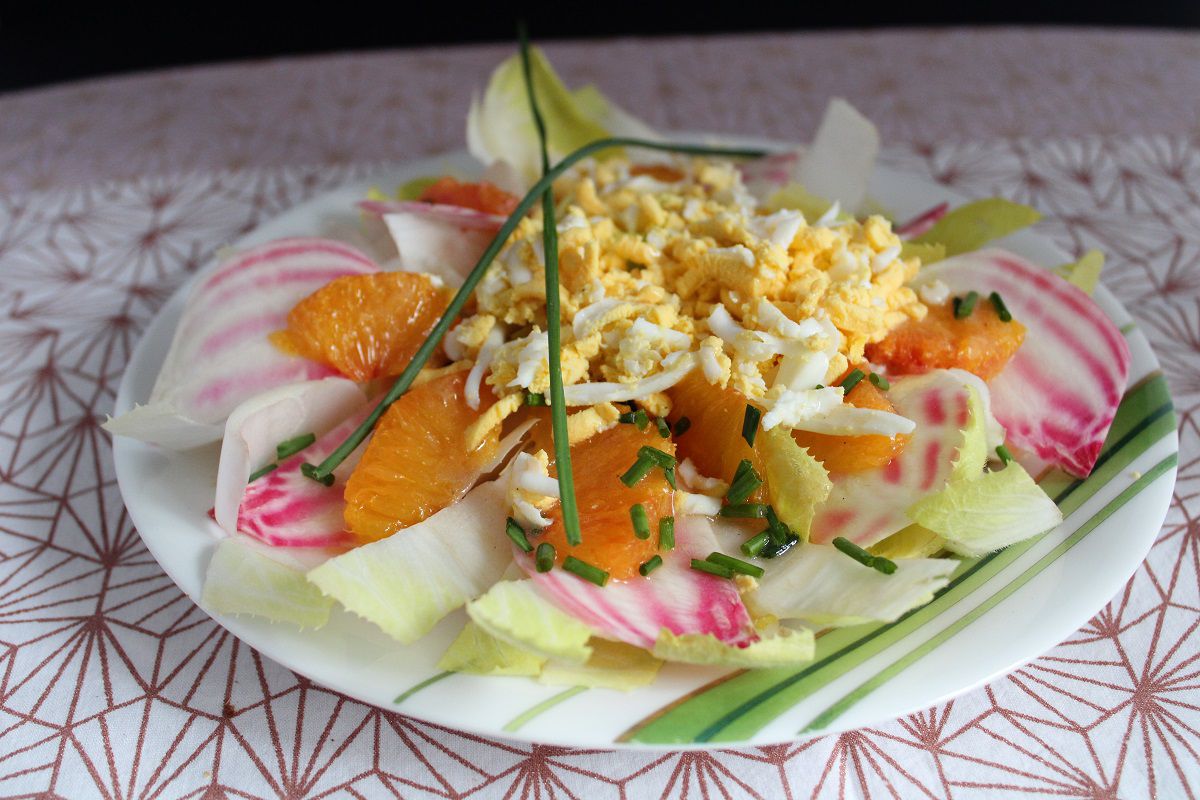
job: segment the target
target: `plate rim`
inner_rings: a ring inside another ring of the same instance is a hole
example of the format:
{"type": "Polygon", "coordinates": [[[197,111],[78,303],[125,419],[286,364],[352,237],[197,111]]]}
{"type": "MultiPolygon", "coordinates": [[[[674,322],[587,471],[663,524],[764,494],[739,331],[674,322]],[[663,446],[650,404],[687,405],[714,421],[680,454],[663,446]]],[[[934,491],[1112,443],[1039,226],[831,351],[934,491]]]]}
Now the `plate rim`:
{"type": "MultiPolygon", "coordinates": [[[[543,735],[478,726],[456,719],[436,718],[410,708],[390,707],[353,691],[353,687],[332,685],[311,675],[303,663],[294,662],[290,653],[251,642],[255,638],[242,623],[245,618],[212,613],[201,604],[199,595],[188,590],[176,563],[160,551],[160,543],[142,532],[140,502],[129,503],[134,478],[127,453],[131,447],[148,447],[142,443],[119,435],[113,438],[113,458],[122,499],[144,545],[175,585],[203,612],[242,643],[315,684],[379,709],[484,737],[620,750],[701,749],[736,746],[753,746],[800,741],[874,723],[867,722],[782,737],[721,741],[653,743],[566,736],[550,739],[543,735]]],[[[326,190],[265,220],[230,245],[238,249],[277,237],[269,231],[276,225],[329,204],[331,197],[355,187],[428,171],[445,171],[447,162],[462,162],[466,151],[461,150],[384,167],[371,179],[357,178],[326,190]]],[[[130,355],[118,389],[114,414],[122,412],[133,405],[133,375],[157,343],[154,333],[173,312],[180,312],[191,286],[218,263],[219,247],[204,266],[184,280],[154,315],[130,355]]],[[[971,683],[936,694],[932,699],[922,698],[898,714],[874,715],[875,723],[886,722],[959,697],[1016,670],[1045,654],[1047,648],[1021,655],[1015,662],[971,683]]],[[[952,203],[966,202],[971,198],[924,177],[880,164],[876,168],[876,176],[918,183],[935,190],[952,203]]],[[[1153,534],[1146,533],[1145,547],[1122,583],[1134,575],[1153,545],[1169,510],[1169,496],[1153,534]]],[[[751,137],[722,137],[721,141],[737,144],[749,144],[785,150],[795,146],[751,137]]],[[[1022,235],[1037,240],[1039,246],[1058,253],[1065,261],[1069,259],[1046,235],[1026,230],[1022,235]]],[[[1110,305],[1129,315],[1123,304],[1102,285],[1098,294],[1104,307],[1110,305]]],[[[1141,330],[1134,323],[1133,332],[1142,340],[1157,372],[1162,367],[1141,330]]],[[[1178,454],[1177,430],[1171,430],[1169,450],[1178,454]]],[[[1104,607],[1091,609],[1080,625],[1104,607]]],[[[1152,487],[1149,483],[1134,494],[1138,496],[1152,487]]],[[[1169,469],[1172,487],[1177,467],[1169,469]]],[[[168,335],[175,334],[173,322],[168,335]]],[[[694,691],[707,687],[707,681],[694,691]]]]}

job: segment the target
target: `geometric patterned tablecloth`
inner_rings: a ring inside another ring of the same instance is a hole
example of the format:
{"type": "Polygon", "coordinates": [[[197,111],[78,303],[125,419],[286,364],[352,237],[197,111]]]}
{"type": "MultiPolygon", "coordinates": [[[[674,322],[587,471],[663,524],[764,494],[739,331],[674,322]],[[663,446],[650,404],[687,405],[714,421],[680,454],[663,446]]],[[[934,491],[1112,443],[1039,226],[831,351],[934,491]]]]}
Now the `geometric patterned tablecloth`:
{"type": "Polygon", "coordinates": [[[125,514],[114,480],[109,440],[99,428],[137,336],[174,288],[217,248],[297,202],[391,162],[459,146],[465,99],[503,52],[491,47],[242,65],[73,86],[0,98],[0,781],[0,796],[45,792],[62,797],[722,797],[996,797],[1023,793],[1099,797],[1191,797],[1200,791],[1200,235],[1200,41],[1194,36],[1004,31],[790,36],[554,46],[549,54],[573,83],[594,78],[618,100],[669,127],[802,136],[831,92],[846,95],[881,124],[889,164],[978,196],[1000,194],[1035,205],[1047,215],[1039,228],[1071,253],[1098,246],[1110,255],[1104,279],[1131,311],[1156,349],[1173,392],[1180,423],[1180,474],[1171,511],[1151,555],[1122,592],[1071,638],[1020,671],[947,704],[876,727],[796,744],[743,750],[636,752],[584,751],[475,737],[361,705],[306,681],[239,644],[186,599],[149,556],[125,514]]]}

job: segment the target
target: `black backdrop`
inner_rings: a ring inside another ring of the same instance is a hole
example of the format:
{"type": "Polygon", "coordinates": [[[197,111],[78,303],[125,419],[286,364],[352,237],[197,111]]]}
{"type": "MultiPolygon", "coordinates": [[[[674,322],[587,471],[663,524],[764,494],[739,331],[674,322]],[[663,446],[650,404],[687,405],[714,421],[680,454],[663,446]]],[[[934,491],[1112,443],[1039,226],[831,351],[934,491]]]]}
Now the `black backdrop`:
{"type": "Polygon", "coordinates": [[[1050,24],[1200,28],[1200,0],[1161,0],[1146,2],[1099,0],[960,0],[953,2],[894,0],[881,10],[862,0],[694,3],[634,3],[571,0],[550,4],[474,4],[441,0],[396,0],[386,5],[359,2],[266,4],[182,3],[93,3],[76,7],[42,0],[18,3],[0,0],[0,91],[110,73],[178,65],[291,54],[464,42],[511,40],[518,15],[528,21],[535,39],[588,38],[628,35],[740,32],[767,30],[997,24],[1050,24]]]}

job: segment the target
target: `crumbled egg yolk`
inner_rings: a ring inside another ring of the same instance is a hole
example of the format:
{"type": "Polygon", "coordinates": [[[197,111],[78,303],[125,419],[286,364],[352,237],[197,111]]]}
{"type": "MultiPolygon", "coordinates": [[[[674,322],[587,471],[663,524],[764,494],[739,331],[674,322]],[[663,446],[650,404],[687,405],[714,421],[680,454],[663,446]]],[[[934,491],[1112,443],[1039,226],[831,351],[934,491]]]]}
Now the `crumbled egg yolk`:
{"type": "MultiPolygon", "coordinates": [[[[634,398],[652,414],[665,415],[670,409],[662,379],[700,368],[707,379],[770,405],[777,375],[786,369],[807,388],[833,381],[851,364],[862,360],[866,344],[878,341],[908,318],[922,319],[927,309],[906,283],[916,276],[919,260],[900,257],[902,243],[882,216],[810,225],[798,210],[762,211],[743,187],[736,165],[718,160],[677,158],[669,165],[638,168],[621,159],[582,163],[555,184],[558,225],[563,385],[599,384],[580,394],[592,408],[575,426],[589,435],[615,423],[617,410],[611,403],[634,398]]],[[[522,220],[476,290],[476,311],[450,332],[446,348],[454,356],[488,361],[487,381],[500,401],[475,426],[480,437],[520,406],[513,398],[549,392],[541,218],[531,216],[522,220]]]]}

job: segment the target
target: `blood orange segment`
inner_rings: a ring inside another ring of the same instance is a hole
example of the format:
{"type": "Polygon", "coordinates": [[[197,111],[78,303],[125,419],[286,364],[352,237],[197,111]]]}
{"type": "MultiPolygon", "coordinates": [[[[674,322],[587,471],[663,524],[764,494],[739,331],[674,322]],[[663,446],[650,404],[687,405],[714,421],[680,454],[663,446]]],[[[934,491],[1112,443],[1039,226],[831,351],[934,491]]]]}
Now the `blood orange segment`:
{"type": "Polygon", "coordinates": [[[272,335],[272,341],[283,350],[326,364],[352,380],[362,382],[402,372],[448,305],[452,295],[448,289],[436,286],[430,276],[416,273],[387,272],[337,278],[301,301],[289,312],[287,328],[272,335]]]}
{"type": "Polygon", "coordinates": [[[544,540],[554,545],[559,565],[569,554],[606,571],[615,579],[630,579],[638,576],[638,567],[658,552],[658,525],[661,518],[673,515],[673,492],[661,469],[656,469],[632,487],[624,486],[619,477],[637,460],[640,447],[648,446],[673,454],[675,449],[672,443],[661,438],[653,427],[641,432],[633,425],[619,424],[612,428],[590,437],[570,448],[582,536],[581,544],[573,547],[567,544],[560,506],[555,506],[547,515],[553,522],[545,531],[544,540]],[[651,533],[648,539],[636,538],[629,510],[639,502],[647,513],[651,533]]]}
{"type": "MultiPolygon", "coordinates": [[[[461,498],[479,478],[481,469],[493,459],[498,449],[498,432],[495,428],[475,450],[468,450],[465,431],[480,413],[467,405],[464,389],[467,373],[459,371],[418,386],[399,398],[381,418],[361,459],[347,483],[344,494],[346,505],[344,515],[347,529],[366,541],[381,539],[426,518],[461,498]]],[[[488,395],[480,407],[487,408],[494,400],[488,395]]]]}
{"type": "MultiPolygon", "coordinates": [[[[742,434],[747,398],[735,390],[710,384],[701,373],[694,371],[668,392],[672,403],[672,424],[685,415],[691,423],[685,435],[680,437],[677,444],[680,458],[689,458],[704,475],[731,482],[741,460],[748,459],[761,477],[765,475],[760,455],[747,444],[742,434]]],[[[769,502],[765,486],[758,489],[746,502],[769,502]]]]}
{"type": "Polygon", "coordinates": [[[424,189],[419,197],[420,201],[457,206],[505,217],[509,216],[519,203],[519,198],[486,181],[471,183],[460,182],[452,177],[446,175],[424,189]]]}
{"type": "Polygon", "coordinates": [[[1015,320],[1003,322],[991,301],[981,297],[972,313],[963,319],[955,319],[952,303],[929,306],[929,313],[922,321],[910,320],[893,330],[884,340],[867,346],[866,355],[871,362],[885,365],[895,374],[921,373],[934,369],[961,368],[988,380],[997,375],[1021,345],[1025,336],[1025,327],[1015,320]]]}
{"type": "MultiPolygon", "coordinates": [[[[891,437],[881,435],[837,436],[795,430],[792,436],[800,446],[807,448],[810,454],[824,465],[829,472],[840,473],[860,472],[886,466],[904,449],[911,437],[903,434],[891,437]]],[[[845,402],[856,407],[896,413],[896,409],[883,393],[867,379],[861,379],[846,396],[845,402]]],[[[861,364],[856,367],[866,374],[870,372],[869,365],[861,364]]],[[[838,381],[846,379],[844,374],[838,381]]]]}

